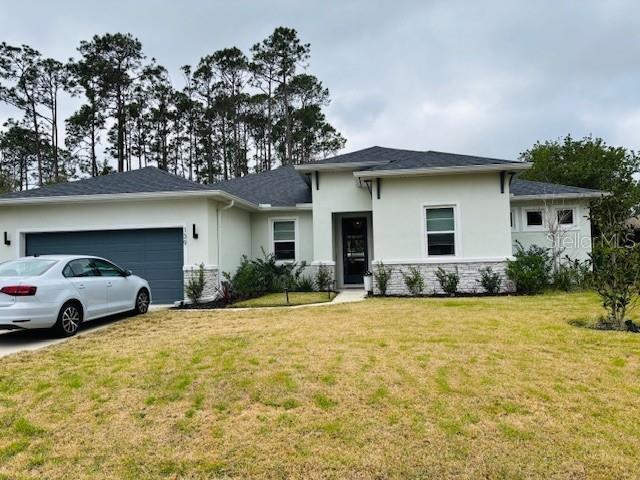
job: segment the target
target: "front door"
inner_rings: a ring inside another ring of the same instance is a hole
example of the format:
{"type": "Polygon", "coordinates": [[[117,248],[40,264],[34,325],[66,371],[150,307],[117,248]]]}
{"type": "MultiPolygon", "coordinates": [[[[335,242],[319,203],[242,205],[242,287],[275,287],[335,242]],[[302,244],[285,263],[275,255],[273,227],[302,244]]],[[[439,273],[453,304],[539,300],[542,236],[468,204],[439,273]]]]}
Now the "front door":
{"type": "Polygon", "coordinates": [[[343,271],[344,284],[363,284],[363,276],[368,267],[367,230],[367,217],[342,218],[343,261],[344,273],[343,271]]]}

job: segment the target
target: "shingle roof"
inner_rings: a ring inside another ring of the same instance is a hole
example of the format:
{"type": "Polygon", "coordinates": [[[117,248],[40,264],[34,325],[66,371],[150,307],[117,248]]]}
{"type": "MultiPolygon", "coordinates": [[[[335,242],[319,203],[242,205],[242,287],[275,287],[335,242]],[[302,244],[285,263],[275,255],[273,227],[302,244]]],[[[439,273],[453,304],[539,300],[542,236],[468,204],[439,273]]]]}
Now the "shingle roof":
{"type": "Polygon", "coordinates": [[[206,190],[212,188],[169,173],[154,167],[146,167],[141,169],[95,177],[81,180],[56,184],[19,192],[15,192],[0,196],[1,199],[69,196],[135,193],[191,191],[206,190]]]}
{"type": "Polygon", "coordinates": [[[523,196],[552,195],[560,196],[565,195],[579,195],[598,196],[604,193],[601,191],[571,186],[527,180],[517,178],[513,179],[510,190],[514,197],[523,196]]]}
{"type": "Polygon", "coordinates": [[[342,164],[366,162],[375,162],[379,164],[362,168],[362,170],[396,170],[422,168],[455,167],[460,166],[506,164],[519,164],[523,162],[483,157],[448,153],[433,151],[419,151],[396,149],[375,146],[369,148],[310,163],[309,165],[319,164],[317,165],[338,163],[342,164]]]}
{"type": "Polygon", "coordinates": [[[213,184],[210,188],[219,189],[257,204],[270,204],[274,206],[294,206],[299,203],[311,203],[311,190],[307,178],[295,170],[293,166],[287,165],[273,170],[224,181],[213,184]]]}

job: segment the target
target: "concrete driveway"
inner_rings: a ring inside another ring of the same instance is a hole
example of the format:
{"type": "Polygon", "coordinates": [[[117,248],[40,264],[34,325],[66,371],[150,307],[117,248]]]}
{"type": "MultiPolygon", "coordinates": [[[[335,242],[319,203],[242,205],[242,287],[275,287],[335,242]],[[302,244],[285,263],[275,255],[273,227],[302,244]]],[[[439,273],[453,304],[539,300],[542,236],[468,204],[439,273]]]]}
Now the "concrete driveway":
{"type": "MultiPolygon", "coordinates": [[[[36,350],[67,341],[69,338],[58,338],[51,330],[15,330],[13,331],[0,331],[0,357],[2,357],[16,353],[36,350]]],[[[127,314],[121,314],[89,322],[81,326],[77,336],[85,335],[106,328],[119,321],[131,317],[127,314]]],[[[150,312],[168,308],[170,306],[164,305],[151,305],[150,312]]]]}

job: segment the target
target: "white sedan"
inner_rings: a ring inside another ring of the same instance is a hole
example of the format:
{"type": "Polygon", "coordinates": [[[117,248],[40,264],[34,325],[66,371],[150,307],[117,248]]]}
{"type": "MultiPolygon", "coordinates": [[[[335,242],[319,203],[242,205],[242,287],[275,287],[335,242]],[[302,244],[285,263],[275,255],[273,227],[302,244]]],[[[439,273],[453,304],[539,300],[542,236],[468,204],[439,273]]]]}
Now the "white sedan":
{"type": "Polygon", "coordinates": [[[0,263],[0,329],[24,329],[53,328],[63,336],[73,336],[82,322],[129,311],[138,314],[147,313],[151,299],[150,289],[147,281],[117,266],[103,258],[87,256],[53,255],[49,256],[27,257],[0,263]]]}

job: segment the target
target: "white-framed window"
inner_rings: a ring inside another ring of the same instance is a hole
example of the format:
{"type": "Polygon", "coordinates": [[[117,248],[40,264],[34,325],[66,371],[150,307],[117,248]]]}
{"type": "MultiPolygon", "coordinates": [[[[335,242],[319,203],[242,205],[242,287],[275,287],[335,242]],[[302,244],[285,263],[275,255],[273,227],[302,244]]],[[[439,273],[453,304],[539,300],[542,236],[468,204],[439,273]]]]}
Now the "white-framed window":
{"type": "Polygon", "coordinates": [[[540,209],[525,210],[525,218],[527,227],[532,227],[534,228],[543,226],[544,218],[544,212],[540,209]]]}
{"type": "Polygon", "coordinates": [[[271,219],[272,252],[273,251],[276,261],[289,262],[297,261],[297,220],[294,218],[271,219]]]}
{"type": "Polygon", "coordinates": [[[513,209],[511,209],[510,212],[510,226],[512,231],[517,231],[517,218],[516,211],[513,209]]]}
{"type": "Polygon", "coordinates": [[[424,213],[426,231],[425,234],[426,252],[427,256],[456,256],[456,208],[453,206],[424,206],[424,213]]]}
{"type": "Polygon", "coordinates": [[[575,212],[573,208],[556,208],[556,218],[559,225],[567,226],[571,226],[575,225],[575,212]]]}

